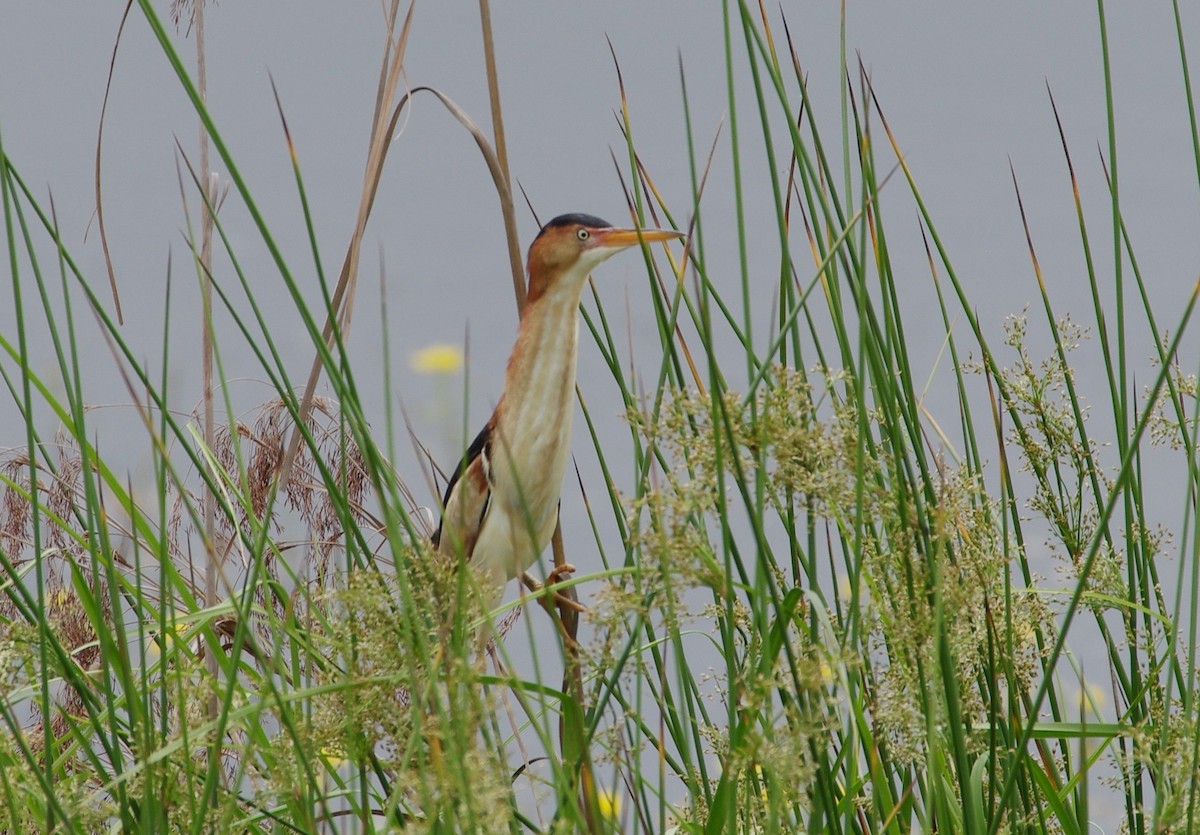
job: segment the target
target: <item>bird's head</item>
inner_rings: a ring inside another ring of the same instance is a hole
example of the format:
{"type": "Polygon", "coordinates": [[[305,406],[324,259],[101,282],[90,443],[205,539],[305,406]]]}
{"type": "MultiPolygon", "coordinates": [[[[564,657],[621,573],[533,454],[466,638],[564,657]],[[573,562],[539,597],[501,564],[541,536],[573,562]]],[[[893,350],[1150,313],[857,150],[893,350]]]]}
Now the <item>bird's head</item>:
{"type": "Polygon", "coordinates": [[[637,244],[641,241],[652,242],[682,237],[681,233],[666,230],[648,229],[616,228],[602,219],[587,214],[567,214],[556,217],[543,227],[529,249],[528,258],[529,288],[528,302],[532,302],[552,289],[563,286],[581,289],[589,273],[598,265],[616,253],[637,244]]]}

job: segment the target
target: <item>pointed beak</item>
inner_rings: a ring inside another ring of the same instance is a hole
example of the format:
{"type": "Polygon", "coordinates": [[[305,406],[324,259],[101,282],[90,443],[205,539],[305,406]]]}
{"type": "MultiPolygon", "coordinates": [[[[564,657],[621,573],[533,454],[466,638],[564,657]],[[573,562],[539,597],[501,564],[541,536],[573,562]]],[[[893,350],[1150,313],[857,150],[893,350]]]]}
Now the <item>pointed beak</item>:
{"type": "Polygon", "coordinates": [[[611,228],[595,231],[593,238],[595,245],[603,247],[629,247],[643,242],[647,243],[681,238],[685,237],[682,233],[669,230],[649,229],[623,229],[611,228]]]}

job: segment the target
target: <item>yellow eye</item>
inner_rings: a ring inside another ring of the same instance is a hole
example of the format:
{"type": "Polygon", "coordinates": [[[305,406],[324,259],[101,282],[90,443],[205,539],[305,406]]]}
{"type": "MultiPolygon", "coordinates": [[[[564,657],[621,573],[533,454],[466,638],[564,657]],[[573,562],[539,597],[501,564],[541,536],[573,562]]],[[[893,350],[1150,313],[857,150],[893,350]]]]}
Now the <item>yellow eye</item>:
{"type": "Polygon", "coordinates": [[[582,241],[586,241],[590,236],[589,231],[585,228],[579,228],[577,231],[577,236],[578,240],[582,241]]]}

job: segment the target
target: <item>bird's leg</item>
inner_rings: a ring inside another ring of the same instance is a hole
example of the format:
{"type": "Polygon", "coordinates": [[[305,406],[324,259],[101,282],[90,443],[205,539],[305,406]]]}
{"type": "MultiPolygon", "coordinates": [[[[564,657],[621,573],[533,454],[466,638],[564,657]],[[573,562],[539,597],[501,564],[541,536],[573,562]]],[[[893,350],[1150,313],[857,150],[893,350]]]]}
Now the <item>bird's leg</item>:
{"type": "MultiPolygon", "coordinates": [[[[522,576],[522,581],[529,590],[535,595],[542,591],[547,585],[554,585],[566,579],[577,570],[574,565],[567,563],[563,563],[554,566],[549,573],[544,584],[539,581],[526,571],[522,576]]],[[[556,591],[553,595],[554,599],[553,603],[547,595],[538,597],[540,604],[549,611],[554,604],[561,605],[579,613],[583,613],[587,611],[585,606],[561,593],[556,591]]]]}
{"type": "MultiPolygon", "coordinates": [[[[551,596],[539,595],[535,598],[558,628],[564,641],[564,647],[578,649],[575,637],[580,613],[587,610],[574,597],[573,590],[568,588],[566,592],[555,591],[552,602],[551,596]]],[[[561,579],[561,575],[570,573],[575,570],[571,564],[559,563],[547,577],[547,583],[552,584],[561,579]]],[[[526,572],[522,576],[522,582],[535,594],[543,590],[546,586],[526,572]]]]}

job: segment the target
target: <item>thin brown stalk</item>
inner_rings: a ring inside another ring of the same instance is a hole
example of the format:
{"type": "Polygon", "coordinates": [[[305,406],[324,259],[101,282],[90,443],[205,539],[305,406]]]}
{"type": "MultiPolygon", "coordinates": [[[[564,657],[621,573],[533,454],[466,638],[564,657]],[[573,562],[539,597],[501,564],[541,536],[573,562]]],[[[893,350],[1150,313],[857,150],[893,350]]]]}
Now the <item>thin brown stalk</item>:
{"type": "MultiPolygon", "coordinates": [[[[210,209],[210,198],[215,199],[215,195],[210,194],[209,138],[204,122],[200,119],[199,134],[199,164],[202,195],[200,209],[201,246],[199,251],[202,301],[202,378],[203,432],[206,448],[211,450],[215,448],[216,435],[213,384],[214,371],[213,366],[214,351],[212,327],[212,237],[214,222],[210,209]]],[[[205,602],[208,607],[214,607],[218,600],[218,582],[223,556],[218,553],[215,541],[216,519],[216,498],[211,488],[206,488],[203,493],[204,537],[206,556],[204,579],[205,602]]],[[[204,0],[195,0],[193,11],[197,62],[197,87],[201,103],[207,104],[207,77],[204,0]]],[[[219,710],[219,699],[214,689],[208,700],[209,719],[215,719],[219,710]]],[[[210,676],[216,678],[219,669],[215,653],[206,653],[206,665],[210,676]]]]}
{"type": "Polygon", "coordinates": [[[509,199],[502,200],[501,207],[505,226],[510,265],[519,315],[523,315],[526,292],[518,232],[515,219],[515,211],[511,195],[511,178],[508,163],[493,38],[488,0],[480,0],[480,11],[486,69],[493,126],[493,143],[500,169],[509,188],[509,199]]]}
{"type": "MultiPolygon", "coordinates": [[[[377,96],[357,218],[338,281],[331,298],[330,309],[323,332],[325,346],[332,346],[335,320],[343,336],[350,325],[361,245],[376,193],[388,147],[394,133],[396,118],[387,119],[386,115],[391,109],[399,85],[415,4],[411,3],[398,37],[393,36],[398,15],[399,0],[392,0],[391,9],[388,19],[387,40],[381,67],[380,87],[377,96]]],[[[311,366],[298,411],[297,424],[290,436],[280,471],[280,485],[287,485],[302,436],[300,429],[310,413],[321,369],[321,357],[319,352],[311,366]]],[[[407,99],[407,94],[395,110],[396,114],[407,99]]]]}
{"type": "MultiPolygon", "coordinates": [[[[682,255],[678,262],[672,256],[669,247],[663,247],[677,282],[682,282],[690,251],[696,218],[723,124],[723,120],[718,126],[701,178],[694,203],[692,216],[687,231],[682,255]]],[[[632,146],[631,125],[623,76],[613,44],[609,39],[609,47],[617,77],[621,107],[620,114],[617,118],[619,128],[627,143],[632,146]]],[[[638,177],[654,200],[648,206],[658,226],[654,203],[666,210],[666,202],[635,150],[632,154],[638,177]]],[[[707,390],[678,322],[675,322],[675,335],[698,390],[703,393],[707,390]]],[[[626,185],[614,151],[610,152],[625,194],[632,221],[637,222],[636,209],[633,195],[626,185]]],[[[655,275],[663,303],[670,307],[672,298],[656,270],[655,275]]]]}
{"type": "MultiPolygon", "coordinates": [[[[519,316],[525,315],[526,289],[511,189],[511,178],[507,160],[498,77],[488,0],[479,0],[481,22],[495,152],[505,187],[502,191],[501,206],[505,227],[514,290],[519,316]]],[[[585,705],[582,678],[582,662],[578,643],[579,607],[577,595],[572,585],[556,594],[557,617],[563,637],[564,659],[563,692],[573,698],[581,716],[585,705]]],[[[579,753],[579,798],[588,832],[598,832],[600,819],[595,783],[583,738],[575,740],[579,753]]],[[[555,572],[563,570],[566,562],[560,519],[551,540],[555,572]]],[[[565,719],[560,724],[560,753],[565,756],[572,745],[568,740],[565,719]]],[[[582,734],[582,727],[576,727],[575,732],[582,734]]]]}
{"type": "Polygon", "coordinates": [[[123,324],[123,315],[104,221],[101,180],[101,156],[105,117],[107,112],[108,97],[111,90],[116,58],[124,28],[134,1],[127,0],[113,47],[105,87],[98,128],[94,168],[94,178],[96,205],[96,215],[101,246],[109,279],[118,324],[123,324]]]}

